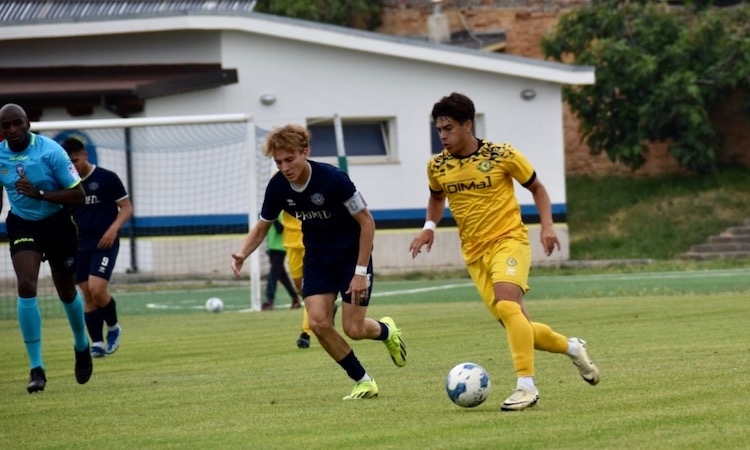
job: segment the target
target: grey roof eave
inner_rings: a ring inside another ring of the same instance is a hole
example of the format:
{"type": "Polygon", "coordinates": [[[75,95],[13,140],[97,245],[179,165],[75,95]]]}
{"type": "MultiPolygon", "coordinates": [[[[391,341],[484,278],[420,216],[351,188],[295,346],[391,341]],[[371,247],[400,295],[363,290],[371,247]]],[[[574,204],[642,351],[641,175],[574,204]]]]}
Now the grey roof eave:
{"type": "Polygon", "coordinates": [[[504,54],[485,52],[480,50],[424,41],[320,23],[253,12],[176,11],[157,15],[128,15],[67,18],[28,21],[16,24],[0,26],[0,41],[73,36],[89,36],[160,31],[195,30],[230,30],[255,33],[303,42],[452,66],[562,84],[581,85],[593,84],[595,80],[595,68],[591,66],[578,66],[504,54]]]}

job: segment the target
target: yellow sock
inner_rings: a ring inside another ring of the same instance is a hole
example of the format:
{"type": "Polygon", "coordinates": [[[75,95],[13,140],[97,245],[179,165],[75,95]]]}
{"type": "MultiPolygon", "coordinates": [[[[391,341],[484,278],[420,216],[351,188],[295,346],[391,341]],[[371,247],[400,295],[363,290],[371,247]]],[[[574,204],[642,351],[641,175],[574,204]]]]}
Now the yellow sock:
{"type": "Polygon", "coordinates": [[[303,310],[302,331],[308,335],[312,335],[312,331],[309,325],[309,318],[308,313],[305,307],[303,306],[303,310]]]}
{"type": "Polygon", "coordinates": [[[534,374],[534,335],[531,324],[528,319],[524,316],[519,304],[510,300],[502,300],[497,303],[496,307],[506,331],[509,346],[515,370],[518,377],[532,377],[534,374]]]}
{"type": "Polygon", "coordinates": [[[566,337],[554,331],[546,324],[535,322],[531,322],[531,326],[533,331],[534,341],[534,349],[541,350],[553,353],[567,353],[568,347],[568,342],[566,337]]]}

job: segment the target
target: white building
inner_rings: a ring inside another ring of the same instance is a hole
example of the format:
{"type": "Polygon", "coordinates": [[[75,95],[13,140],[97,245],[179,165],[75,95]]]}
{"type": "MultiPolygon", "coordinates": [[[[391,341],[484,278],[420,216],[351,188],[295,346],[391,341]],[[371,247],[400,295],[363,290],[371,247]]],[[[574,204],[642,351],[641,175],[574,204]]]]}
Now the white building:
{"type": "MultiPolygon", "coordinates": [[[[332,119],[337,114],[343,122],[349,174],[364,195],[378,223],[374,261],[380,271],[419,270],[462,266],[456,232],[452,227],[441,227],[433,253],[411,260],[407,245],[422,222],[428,194],[425,166],[436,144],[430,117],[431,106],[443,96],[455,91],[471,96],[477,108],[476,135],[495,141],[510,142],[530,159],[550,193],[563,250],[548,257],[541,252],[534,224],[536,213],[531,196],[522,187],[518,193],[531,231],[535,264],[568,260],[561,86],[593,84],[595,69],[541,61],[433,43],[408,40],[374,33],[249,12],[249,2],[191,1],[167,8],[168,2],[91,2],[88,9],[62,2],[10,2],[0,5],[0,44],[6,49],[0,63],[0,103],[14,102],[26,107],[34,121],[239,113],[248,114],[261,129],[291,122],[306,124],[313,130],[313,157],[336,164],[332,119]],[[33,3],[49,6],[24,7],[33,3]]],[[[134,200],[136,217],[157,216],[140,197],[134,200]]],[[[237,246],[236,235],[229,249],[237,246]]]]}

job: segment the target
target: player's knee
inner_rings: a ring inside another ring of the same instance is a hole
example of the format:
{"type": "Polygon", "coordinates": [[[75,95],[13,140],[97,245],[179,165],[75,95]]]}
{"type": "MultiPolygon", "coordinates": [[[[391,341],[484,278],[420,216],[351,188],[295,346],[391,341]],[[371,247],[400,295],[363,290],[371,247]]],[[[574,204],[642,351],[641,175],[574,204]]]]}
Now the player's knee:
{"type": "Polygon", "coordinates": [[[330,319],[320,318],[322,319],[313,318],[311,315],[309,318],[309,325],[314,334],[317,335],[325,334],[325,333],[333,328],[332,323],[330,319]]]}
{"type": "Polygon", "coordinates": [[[344,332],[346,336],[354,340],[360,340],[366,338],[366,331],[364,327],[364,323],[353,323],[347,322],[342,324],[344,332]]]}

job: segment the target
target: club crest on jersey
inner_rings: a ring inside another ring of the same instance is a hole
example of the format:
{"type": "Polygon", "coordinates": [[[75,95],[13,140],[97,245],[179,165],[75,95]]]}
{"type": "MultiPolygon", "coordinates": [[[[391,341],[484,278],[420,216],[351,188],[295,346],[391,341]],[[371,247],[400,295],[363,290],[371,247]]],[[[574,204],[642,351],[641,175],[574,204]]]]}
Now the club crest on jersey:
{"type": "Polygon", "coordinates": [[[517,261],[516,259],[511,257],[506,260],[506,264],[509,266],[515,266],[517,265],[517,261]]]}
{"type": "Polygon", "coordinates": [[[323,205],[325,201],[325,199],[323,195],[319,193],[316,193],[311,196],[311,202],[316,205],[319,206],[323,205]]]}
{"type": "Polygon", "coordinates": [[[477,169],[482,172],[485,173],[489,172],[492,168],[493,166],[491,162],[486,160],[482,161],[478,164],[477,169]]]}
{"type": "Polygon", "coordinates": [[[15,167],[15,170],[17,174],[19,177],[23,177],[25,173],[25,169],[23,165],[23,164],[18,163],[15,167]]]}
{"type": "Polygon", "coordinates": [[[91,182],[88,186],[89,190],[94,191],[98,190],[99,188],[99,186],[97,182],[91,182]]]}

